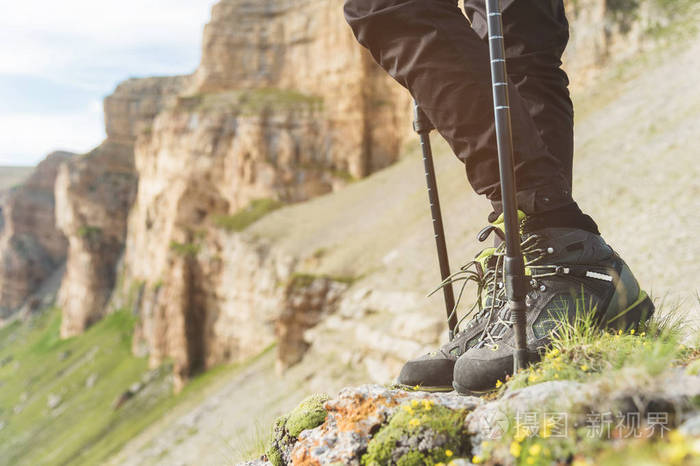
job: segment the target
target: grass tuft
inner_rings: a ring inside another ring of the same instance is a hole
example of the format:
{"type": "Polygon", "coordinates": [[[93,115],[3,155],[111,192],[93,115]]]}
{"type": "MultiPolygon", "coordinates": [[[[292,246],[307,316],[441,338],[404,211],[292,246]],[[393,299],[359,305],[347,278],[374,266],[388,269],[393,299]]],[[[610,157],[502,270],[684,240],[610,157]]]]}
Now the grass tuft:
{"type": "Polygon", "coordinates": [[[221,215],[214,217],[214,223],[219,227],[230,232],[239,232],[244,230],[249,226],[262,218],[269,213],[282,207],[285,203],[271,199],[259,199],[251,202],[249,206],[231,215],[221,215]]]}
{"type": "Polygon", "coordinates": [[[638,369],[651,376],[657,375],[673,365],[689,359],[692,355],[693,351],[679,343],[684,321],[678,312],[664,313],[665,317],[655,318],[637,330],[621,331],[603,330],[596,326],[594,319],[595,312],[577,312],[574,323],[561,325],[553,334],[552,345],[544,354],[540,362],[517,374],[502,386],[501,390],[522,388],[539,383],[556,380],[586,381],[601,376],[610,377],[623,370],[638,369]]]}

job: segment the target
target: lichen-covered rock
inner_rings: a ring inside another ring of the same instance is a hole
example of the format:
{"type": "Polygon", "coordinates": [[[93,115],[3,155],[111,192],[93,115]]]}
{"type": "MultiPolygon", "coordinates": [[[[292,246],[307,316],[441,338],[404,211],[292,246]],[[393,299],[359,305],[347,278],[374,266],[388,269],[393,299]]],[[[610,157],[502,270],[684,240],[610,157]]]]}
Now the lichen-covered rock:
{"type": "Polygon", "coordinates": [[[432,465],[449,461],[456,455],[462,456],[469,454],[470,446],[464,423],[467,409],[454,410],[435,404],[434,400],[425,399],[421,401],[415,399],[401,405],[401,409],[394,413],[387,425],[381,428],[368,444],[367,452],[362,458],[362,464],[372,466],[391,464],[410,466],[432,465]]]}
{"type": "Polygon", "coordinates": [[[465,443],[457,439],[466,412],[481,404],[479,399],[447,394],[392,390],[375,384],[342,390],[337,397],[327,402],[328,416],[324,424],[316,428],[302,432],[291,454],[291,465],[324,465],[329,464],[360,465],[364,454],[371,448],[367,461],[380,461],[390,445],[397,445],[406,461],[417,457],[407,452],[415,447],[421,453],[421,459],[448,457],[446,451],[454,447],[450,452],[456,457],[458,453],[463,452],[465,443]],[[417,422],[422,423],[423,427],[412,425],[417,422]]]}
{"type": "Polygon", "coordinates": [[[324,404],[330,398],[324,394],[319,394],[310,396],[304,400],[291,412],[287,415],[282,416],[275,421],[272,431],[272,438],[270,446],[266,450],[267,459],[275,466],[283,466],[289,462],[291,450],[296,442],[298,437],[303,431],[314,428],[322,424],[328,415],[324,404]]]}
{"type": "Polygon", "coordinates": [[[290,436],[297,437],[305,430],[314,428],[322,424],[326,420],[327,412],[324,406],[325,402],[330,399],[326,394],[312,396],[306,399],[290,413],[285,424],[286,429],[290,436]]]}

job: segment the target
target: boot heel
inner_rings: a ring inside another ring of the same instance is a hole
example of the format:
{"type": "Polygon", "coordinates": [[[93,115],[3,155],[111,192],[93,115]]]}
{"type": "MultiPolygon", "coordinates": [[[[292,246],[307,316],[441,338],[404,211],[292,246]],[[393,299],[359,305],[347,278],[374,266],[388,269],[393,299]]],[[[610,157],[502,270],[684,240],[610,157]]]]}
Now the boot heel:
{"type": "Polygon", "coordinates": [[[607,321],[606,328],[627,331],[633,329],[637,329],[640,323],[648,321],[653,315],[655,311],[655,307],[650,297],[643,290],[638,300],[629,307],[624,310],[614,317],[607,321]]]}

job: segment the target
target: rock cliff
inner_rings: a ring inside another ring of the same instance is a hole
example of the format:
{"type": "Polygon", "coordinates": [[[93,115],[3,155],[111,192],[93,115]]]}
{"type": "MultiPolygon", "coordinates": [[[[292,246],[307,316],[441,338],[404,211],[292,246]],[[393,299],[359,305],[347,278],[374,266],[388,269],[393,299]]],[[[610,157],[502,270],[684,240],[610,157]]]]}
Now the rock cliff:
{"type": "Polygon", "coordinates": [[[2,202],[2,232],[0,238],[0,260],[2,264],[0,268],[0,317],[5,317],[23,305],[26,301],[65,259],[67,242],[65,236],[55,227],[55,209],[54,186],[60,164],[70,159],[74,155],[66,152],[54,152],[48,156],[39,164],[28,179],[9,192],[2,202]]]}
{"type": "Polygon", "coordinates": [[[126,234],[126,220],[134,198],[138,176],[134,166],[134,147],[139,135],[148,133],[155,117],[176,93],[185,78],[150,78],[129,80],[121,84],[112,95],[106,98],[104,104],[107,139],[93,151],[73,159],[61,166],[55,185],[57,213],[56,224],[69,240],[68,257],[66,273],[59,292],[58,304],[63,310],[61,333],[64,337],[77,335],[105,313],[107,302],[115,282],[115,270],[122,253],[126,234]]]}
{"type": "Polygon", "coordinates": [[[230,223],[260,202],[278,203],[298,202],[332,191],[394,162],[398,158],[410,117],[408,97],[358,48],[342,17],[341,1],[244,2],[226,0],[214,6],[211,22],[205,28],[202,63],[175,101],[156,116],[149,132],[140,133],[135,149],[135,168],[140,183],[129,215],[124,256],[113,307],[132,305],[142,316],[135,347],[149,350],[152,365],[171,355],[176,362],[176,372],[182,381],[192,372],[226,360],[246,358],[280,336],[290,344],[282,350],[281,368],[299,360],[306,345],[300,339],[304,329],[314,325],[332,307],[343,284],[306,282],[301,288],[293,276],[297,256],[272,253],[273,245],[239,234],[230,223]]]}

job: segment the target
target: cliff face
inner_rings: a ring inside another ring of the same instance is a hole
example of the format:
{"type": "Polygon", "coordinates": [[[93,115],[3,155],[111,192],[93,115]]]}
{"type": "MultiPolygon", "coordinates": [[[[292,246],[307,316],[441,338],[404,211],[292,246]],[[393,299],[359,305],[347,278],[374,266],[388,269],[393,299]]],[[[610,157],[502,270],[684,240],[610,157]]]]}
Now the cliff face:
{"type": "Polygon", "coordinates": [[[255,2],[223,0],[213,8],[211,22],[205,27],[202,64],[193,77],[193,92],[217,92],[233,88],[270,88],[292,90],[319,98],[323,106],[323,120],[328,127],[324,132],[324,148],[316,157],[323,164],[337,171],[345,171],[355,177],[361,177],[386,166],[396,160],[408,118],[408,97],[405,91],[394,84],[358,45],[349,30],[342,15],[342,0],[298,0],[284,1],[266,0],[255,2]]]}
{"type": "Polygon", "coordinates": [[[119,290],[111,306],[133,306],[142,315],[136,347],[147,349],[154,365],[167,356],[175,358],[178,380],[184,380],[189,373],[226,360],[245,358],[281,336],[290,342],[281,368],[299,360],[305,346],[300,335],[326,313],[342,285],[310,285],[310,291],[286,290],[297,258],[278,257],[270,251],[272,246],[227,230],[224,224],[259,199],[294,203],[340,188],[351,179],[365,176],[397,160],[410,116],[408,95],[380,71],[356,44],[344,21],[340,1],[245,2],[224,0],[214,7],[210,24],[205,29],[202,64],[178,97],[153,120],[151,131],[142,133],[136,142],[135,165],[139,180],[137,194],[129,216],[119,290]],[[300,310],[313,294],[315,300],[308,312],[300,310]],[[307,315],[298,323],[293,316],[307,315]],[[289,316],[278,322],[281,314],[289,316]]]}
{"type": "Polygon", "coordinates": [[[61,333],[65,337],[76,335],[104,314],[107,302],[115,282],[115,269],[123,250],[126,232],[126,219],[134,197],[138,176],[134,167],[134,145],[139,134],[148,132],[154,118],[183,83],[184,78],[152,78],[128,81],[120,85],[112,95],[106,98],[104,103],[107,138],[101,145],[89,153],[73,159],[61,166],[56,181],[57,225],[69,240],[67,268],[58,297],[58,304],[63,310],[61,333]]]}
{"type": "Polygon", "coordinates": [[[64,236],[55,226],[55,203],[53,189],[59,166],[73,155],[66,152],[54,152],[41,162],[26,181],[11,191],[3,201],[2,210],[2,234],[0,238],[0,260],[3,264],[0,268],[0,317],[5,317],[22,305],[28,298],[65,258],[67,242],[64,236]]]}

